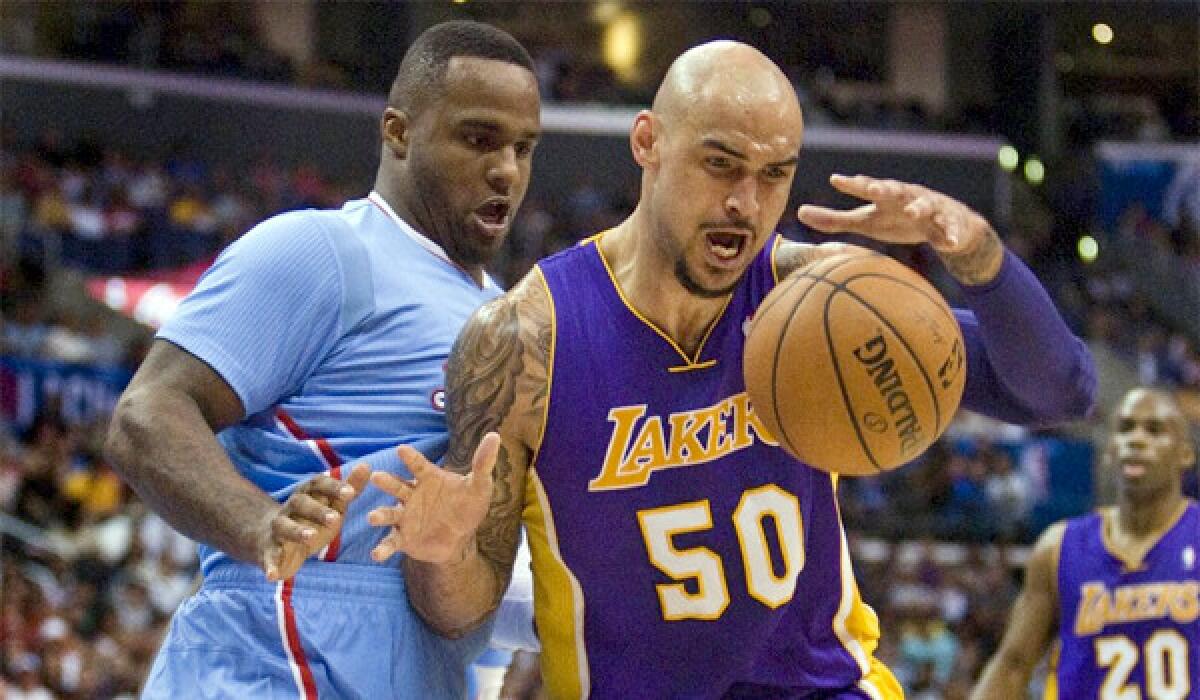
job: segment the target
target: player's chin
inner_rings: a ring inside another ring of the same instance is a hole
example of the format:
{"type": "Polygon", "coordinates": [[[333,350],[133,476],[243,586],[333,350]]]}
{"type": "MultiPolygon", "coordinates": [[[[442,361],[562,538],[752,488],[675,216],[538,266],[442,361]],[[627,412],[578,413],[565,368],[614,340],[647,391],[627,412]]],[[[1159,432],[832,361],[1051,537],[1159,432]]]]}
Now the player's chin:
{"type": "Polygon", "coordinates": [[[688,292],[695,296],[706,298],[719,298],[724,297],[732,293],[739,283],[745,271],[745,268],[735,270],[725,269],[714,269],[705,265],[701,265],[698,271],[694,268],[689,268],[681,265],[676,268],[676,278],[688,292]]]}

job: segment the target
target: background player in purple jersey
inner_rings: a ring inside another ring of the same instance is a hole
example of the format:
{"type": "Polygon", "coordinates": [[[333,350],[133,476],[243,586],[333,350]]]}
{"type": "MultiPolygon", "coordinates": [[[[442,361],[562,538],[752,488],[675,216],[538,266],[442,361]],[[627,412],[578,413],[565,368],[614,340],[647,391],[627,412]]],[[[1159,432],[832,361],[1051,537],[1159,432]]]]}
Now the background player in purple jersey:
{"type": "Polygon", "coordinates": [[[1046,698],[1135,698],[1180,700],[1200,697],[1200,562],[1200,508],[1182,494],[1181,477],[1195,462],[1195,452],[1186,420],[1171,395],[1161,390],[1138,388],[1126,394],[1115,411],[1112,430],[1103,458],[1106,467],[1115,471],[1118,481],[1117,507],[1050,526],[1039,539],[1027,565],[1023,589],[1014,606],[1001,646],[987,666],[972,697],[978,700],[1023,698],[1036,666],[1057,641],[1053,674],[1047,681],[1046,698]]]}
{"type": "MultiPolygon", "coordinates": [[[[775,63],[744,43],[716,42],[687,51],[673,64],[650,109],[637,115],[629,143],[643,171],[641,197],[633,214],[616,227],[542,262],[512,292],[477,312],[456,344],[448,370],[449,470],[440,472],[411,451],[403,452],[416,480],[375,474],[373,481],[398,497],[401,507],[374,510],[369,522],[394,528],[375,551],[379,558],[404,550],[409,596],[431,627],[461,635],[497,605],[511,569],[519,525],[524,518],[533,558],[535,605],[546,687],[552,697],[754,697],[895,698],[901,691],[893,676],[872,656],[879,634],[877,619],[858,595],[836,504],[834,477],[788,457],[763,431],[746,399],[742,370],[745,322],[778,280],[818,257],[853,248],[786,243],[773,233],[786,205],[801,143],[802,119],[794,89],[775,63]]],[[[853,231],[891,242],[930,244],[960,284],[973,312],[958,312],[969,359],[965,406],[1015,422],[1041,422],[1084,415],[1095,389],[1092,363],[1028,270],[1006,250],[988,223],[964,204],[920,186],[865,177],[836,177],[834,187],[870,202],[849,212],[802,207],[800,217],[819,231],[853,231]]]]}
{"type": "Polygon", "coordinates": [[[474,22],[447,22],[423,32],[405,54],[380,121],[381,155],[373,192],[338,209],[292,212],[264,221],[224,251],[158,337],[115,410],[107,452],[120,473],[167,522],[202,543],[203,586],[179,609],[147,682],[146,697],[463,697],[466,665],[481,651],[487,632],[455,642],[431,634],[410,611],[397,561],[375,563],[367,555],[381,533],[364,522],[375,492],[361,494],[368,468],[342,474],[342,465],[365,461],[376,469],[404,472],[393,447],[404,442],[437,461],[448,443],[440,396],[446,357],[463,322],[479,305],[500,293],[483,268],[501,246],[528,184],[533,150],[540,133],[540,99],[531,57],[514,38],[495,28],[474,22]]]}

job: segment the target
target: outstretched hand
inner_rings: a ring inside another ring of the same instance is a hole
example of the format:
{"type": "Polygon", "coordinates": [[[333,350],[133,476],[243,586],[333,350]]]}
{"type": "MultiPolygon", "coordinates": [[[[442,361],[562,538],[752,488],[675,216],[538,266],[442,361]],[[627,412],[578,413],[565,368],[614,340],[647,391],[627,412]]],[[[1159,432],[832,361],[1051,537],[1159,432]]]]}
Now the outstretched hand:
{"type": "Polygon", "coordinates": [[[297,487],[289,497],[272,515],[266,524],[260,564],[269,580],[278,581],[293,577],[308,558],[330,544],[340,531],[348,505],[364,488],[370,475],[369,467],[363,463],[355,466],[345,482],[324,474],[315,477],[297,487]]]}
{"type": "Polygon", "coordinates": [[[803,204],[796,213],[801,222],[822,233],[856,233],[887,243],[912,244],[927,243],[935,250],[950,273],[962,285],[981,285],[990,282],[999,274],[1005,256],[1003,244],[986,219],[958,200],[920,185],[859,175],[854,176],[832,175],[829,182],[839,191],[870,202],[847,211],[803,204]]]}
{"type": "Polygon", "coordinates": [[[862,175],[848,176],[834,174],[830,179],[831,185],[841,192],[869,202],[850,210],[839,210],[805,204],[796,211],[799,221],[820,232],[860,234],[887,243],[913,244],[928,243],[938,252],[953,254],[969,250],[992,230],[984,218],[958,200],[920,185],[862,175]]]}
{"type": "Polygon", "coordinates": [[[383,561],[400,551],[416,560],[432,563],[450,563],[462,560],[489,508],[493,490],[493,472],[500,446],[500,436],[493,432],[484,436],[475,452],[469,474],[461,475],[432,463],[419,452],[408,446],[398,447],[399,456],[414,478],[407,480],[385,472],[371,474],[371,483],[397,499],[396,506],[375,508],[368,515],[368,524],[390,528],[389,532],[372,551],[373,560],[383,561]]]}

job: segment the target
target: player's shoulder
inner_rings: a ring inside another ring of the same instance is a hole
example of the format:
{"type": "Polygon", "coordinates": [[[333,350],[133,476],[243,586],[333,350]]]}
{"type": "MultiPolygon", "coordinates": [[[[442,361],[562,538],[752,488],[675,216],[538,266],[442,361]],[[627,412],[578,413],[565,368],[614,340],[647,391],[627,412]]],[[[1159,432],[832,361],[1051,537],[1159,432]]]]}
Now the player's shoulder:
{"type": "Polygon", "coordinates": [[[1057,521],[1051,524],[1043,531],[1034,544],[1034,551],[1036,551],[1050,548],[1057,549],[1061,547],[1066,531],[1071,521],[1080,519],[1078,518],[1071,518],[1057,521]]]}
{"type": "Polygon", "coordinates": [[[552,301],[542,272],[539,266],[535,266],[509,290],[484,304],[473,316],[471,323],[495,328],[497,332],[509,332],[536,333],[549,326],[552,301]]]}
{"type": "Polygon", "coordinates": [[[339,230],[351,228],[341,210],[319,209],[302,209],[278,213],[257,224],[236,241],[234,245],[243,249],[262,247],[281,253],[292,251],[311,257],[323,248],[330,247],[339,230]]]}

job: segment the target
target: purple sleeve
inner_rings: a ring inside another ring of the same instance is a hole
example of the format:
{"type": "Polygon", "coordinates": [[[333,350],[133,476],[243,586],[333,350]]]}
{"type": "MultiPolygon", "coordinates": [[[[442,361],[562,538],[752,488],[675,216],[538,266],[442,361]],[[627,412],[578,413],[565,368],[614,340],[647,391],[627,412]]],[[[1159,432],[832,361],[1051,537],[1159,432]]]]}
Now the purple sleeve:
{"type": "Polygon", "coordinates": [[[1090,413],[1096,397],[1096,369],[1086,346],[1068,328],[1044,289],[1030,270],[1009,251],[995,280],[985,285],[962,287],[970,311],[955,310],[965,340],[968,371],[962,407],[1015,424],[1040,425],[1082,418],[1090,413]]]}

